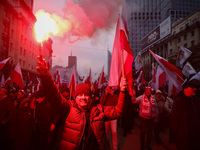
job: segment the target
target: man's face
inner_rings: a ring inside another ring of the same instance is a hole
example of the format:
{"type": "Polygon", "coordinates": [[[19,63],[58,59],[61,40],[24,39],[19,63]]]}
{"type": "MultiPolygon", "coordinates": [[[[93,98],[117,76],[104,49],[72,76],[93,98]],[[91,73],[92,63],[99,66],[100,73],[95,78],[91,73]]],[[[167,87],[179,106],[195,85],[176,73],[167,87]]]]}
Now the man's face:
{"type": "Polygon", "coordinates": [[[156,93],[156,98],[159,99],[161,98],[161,93],[156,93]]]}
{"type": "Polygon", "coordinates": [[[195,93],[196,88],[187,87],[189,88],[185,88],[183,91],[186,96],[191,97],[196,94],[195,93]]]}
{"type": "Polygon", "coordinates": [[[17,99],[19,99],[24,96],[23,95],[21,92],[18,92],[17,95],[17,99]]]}
{"type": "Polygon", "coordinates": [[[82,94],[78,94],[75,99],[75,100],[77,104],[81,109],[85,110],[90,107],[92,103],[92,99],[90,95],[83,93],[82,94]]]}
{"type": "Polygon", "coordinates": [[[152,91],[151,92],[151,88],[146,88],[145,90],[145,94],[148,96],[150,96],[152,91]]]}

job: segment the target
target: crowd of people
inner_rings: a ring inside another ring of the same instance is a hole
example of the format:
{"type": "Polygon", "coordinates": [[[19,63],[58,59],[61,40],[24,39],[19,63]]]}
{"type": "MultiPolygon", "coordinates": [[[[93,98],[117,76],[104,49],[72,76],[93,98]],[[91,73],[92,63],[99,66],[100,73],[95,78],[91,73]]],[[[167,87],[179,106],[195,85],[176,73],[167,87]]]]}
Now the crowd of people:
{"type": "Polygon", "coordinates": [[[101,91],[85,83],[78,84],[75,93],[75,97],[70,97],[70,91],[66,86],[58,89],[49,71],[45,60],[39,60],[37,67],[41,80],[41,84],[40,89],[33,92],[29,90],[21,90],[11,85],[0,88],[0,142],[2,150],[52,150],[57,149],[62,150],[66,149],[89,150],[107,149],[118,150],[118,127],[123,128],[123,136],[125,137],[132,132],[136,119],[139,119],[140,133],[140,137],[141,150],[151,150],[152,142],[162,145],[161,134],[167,127],[169,130],[169,143],[176,143],[177,150],[195,150],[200,149],[200,94],[200,81],[194,79],[183,84],[182,91],[176,95],[167,96],[166,88],[162,87],[155,91],[150,87],[145,85],[141,85],[138,91],[138,87],[133,87],[132,95],[130,95],[127,89],[128,84],[126,78],[122,77],[119,90],[113,89],[108,85],[103,87],[101,91]]]}

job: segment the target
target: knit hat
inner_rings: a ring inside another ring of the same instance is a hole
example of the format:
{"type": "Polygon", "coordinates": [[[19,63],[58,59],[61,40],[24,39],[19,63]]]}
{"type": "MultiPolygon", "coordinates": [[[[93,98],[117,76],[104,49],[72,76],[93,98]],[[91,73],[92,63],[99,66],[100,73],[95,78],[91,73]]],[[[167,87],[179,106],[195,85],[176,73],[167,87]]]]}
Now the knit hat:
{"type": "Polygon", "coordinates": [[[82,83],[80,84],[79,84],[76,86],[75,97],[80,94],[84,93],[85,94],[91,95],[91,92],[90,85],[86,83],[82,83]]]}

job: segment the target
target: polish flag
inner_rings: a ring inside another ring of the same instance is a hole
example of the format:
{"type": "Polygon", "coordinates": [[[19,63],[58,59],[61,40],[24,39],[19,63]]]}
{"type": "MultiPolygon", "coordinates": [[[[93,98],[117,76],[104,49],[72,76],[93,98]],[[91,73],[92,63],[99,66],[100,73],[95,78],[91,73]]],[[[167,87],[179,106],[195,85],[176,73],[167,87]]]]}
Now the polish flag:
{"type": "Polygon", "coordinates": [[[58,71],[57,81],[57,85],[58,87],[62,87],[62,82],[60,72],[60,68],[58,71]]]}
{"type": "Polygon", "coordinates": [[[168,79],[172,81],[172,82],[176,88],[176,93],[180,92],[182,88],[183,78],[183,76],[181,70],[180,70],[176,67],[163,58],[158,55],[154,54],[151,50],[149,50],[152,55],[153,55],[156,60],[164,70],[166,74],[168,77],[168,79]]]}
{"type": "Polygon", "coordinates": [[[75,98],[75,94],[76,86],[77,85],[76,82],[76,75],[75,66],[73,66],[72,73],[70,79],[70,81],[68,87],[70,91],[70,99],[71,97],[75,98]]]}
{"type": "Polygon", "coordinates": [[[104,75],[104,65],[103,67],[98,81],[98,89],[100,89],[106,81],[106,79],[104,75]]]}
{"type": "Polygon", "coordinates": [[[119,16],[116,28],[116,30],[113,48],[111,61],[110,72],[109,82],[109,86],[117,86],[119,87],[120,80],[122,76],[122,64],[124,64],[125,75],[128,81],[128,86],[129,94],[132,95],[132,86],[133,82],[132,73],[132,65],[134,57],[133,56],[132,51],[129,44],[127,36],[128,34],[127,26],[127,22],[124,14],[120,16],[119,16]],[[123,54],[122,56],[122,52],[123,50],[123,54]],[[124,62],[121,61],[124,60],[124,62]],[[122,57],[123,55],[123,59],[122,57]]]}
{"type": "Polygon", "coordinates": [[[2,69],[5,64],[9,61],[11,57],[8,58],[0,62],[0,71],[2,69]]]}
{"type": "Polygon", "coordinates": [[[19,85],[22,90],[24,87],[23,79],[22,76],[21,69],[19,63],[18,63],[14,70],[12,72],[10,76],[11,80],[14,82],[18,85],[19,85]]]}
{"type": "Polygon", "coordinates": [[[85,83],[89,84],[91,87],[91,69],[90,67],[89,75],[85,81],[85,83]]]}
{"type": "Polygon", "coordinates": [[[160,88],[158,87],[162,87],[166,82],[166,75],[163,69],[159,66],[157,67],[156,78],[156,82],[157,80],[156,85],[156,90],[160,88]]]}

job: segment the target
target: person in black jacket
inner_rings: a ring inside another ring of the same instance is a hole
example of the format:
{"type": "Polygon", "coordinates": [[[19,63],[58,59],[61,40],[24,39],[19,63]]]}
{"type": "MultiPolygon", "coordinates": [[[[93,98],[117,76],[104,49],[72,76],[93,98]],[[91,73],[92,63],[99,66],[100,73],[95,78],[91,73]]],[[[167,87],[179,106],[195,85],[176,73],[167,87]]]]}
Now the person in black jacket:
{"type": "Polygon", "coordinates": [[[200,81],[194,79],[192,80],[187,82],[183,85],[183,89],[177,96],[173,104],[171,118],[171,125],[176,134],[176,146],[178,150],[195,150],[200,149],[200,101],[200,97],[196,94],[199,93],[200,81]]]}

